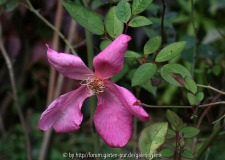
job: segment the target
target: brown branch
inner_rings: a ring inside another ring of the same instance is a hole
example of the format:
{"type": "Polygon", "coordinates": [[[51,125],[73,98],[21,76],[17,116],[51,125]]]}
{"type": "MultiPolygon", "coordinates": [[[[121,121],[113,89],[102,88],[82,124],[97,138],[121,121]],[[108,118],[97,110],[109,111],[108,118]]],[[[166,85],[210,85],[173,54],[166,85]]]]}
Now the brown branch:
{"type": "Polygon", "coordinates": [[[1,22],[0,24],[0,48],[2,52],[2,54],[6,62],[9,73],[11,83],[13,92],[13,96],[18,112],[20,121],[24,131],[26,142],[27,155],[27,159],[30,160],[32,159],[31,152],[31,148],[29,136],[26,125],[24,117],[20,106],[18,97],[14,74],[13,71],[12,63],[9,57],[3,44],[1,22]]]}
{"type": "MultiPolygon", "coordinates": [[[[50,70],[49,81],[48,90],[47,101],[46,105],[48,108],[48,105],[52,102],[53,98],[54,94],[53,96],[55,86],[56,72],[56,71],[53,66],[50,66],[50,70]]],[[[38,160],[44,160],[46,157],[48,149],[50,138],[51,138],[52,128],[49,129],[49,130],[44,133],[44,136],[40,152],[38,160]]],[[[57,5],[56,15],[55,19],[55,23],[54,25],[57,30],[59,30],[61,25],[63,11],[63,7],[59,0],[58,0],[57,5]]],[[[59,36],[55,31],[53,37],[53,42],[52,47],[54,50],[58,50],[59,38],[59,36]]]]}

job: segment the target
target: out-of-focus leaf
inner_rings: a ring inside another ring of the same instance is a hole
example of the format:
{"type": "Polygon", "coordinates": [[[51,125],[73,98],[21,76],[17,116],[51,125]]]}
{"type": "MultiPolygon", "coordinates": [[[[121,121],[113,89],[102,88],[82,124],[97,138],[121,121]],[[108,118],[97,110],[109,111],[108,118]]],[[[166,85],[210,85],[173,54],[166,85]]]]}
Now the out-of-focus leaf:
{"type": "Polygon", "coordinates": [[[221,66],[217,65],[215,65],[214,67],[213,65],[212,72],[217,76],[221,73],[222,69],[221,66]]]}
{"type": "Polygon", "coordinates": [[[178,115],[174,112],[168,109],[166,113],[166,116],[168,120],[173,126],[178,127],[180,123],[180,119],[178,115]]]}
{"type": "Polygon", "coordinates": [[[141,133],[139,140],[139,147],[140,151],[144,154],[153,154],[157,153],[157,149],[164,143],[166,135],[168,128],[168,123],[166,122],[163,122],[159,123],[154,123],[146,127],[141,133]]]}
{"type": "Polygon", "coordinates": [[[180,83],[175,80],[170,74],[171,73],[179,73],[183,78],[187,76],[190,77],[192,77],[189,71],[183,66],[179,64],[168,64],[164,65],[161,69],[161,74],[162,78],[168,82],[169,83],[175,86],[179,87],[183,87],[180,83]]]}
{"type": "Polygon", "coordinates": [[[169,45],[164,48],[157,54],[156,59],[155,61],[157,62],[161,62],[169,60],[172,58],[173,58],[179,54],[184,48],[187,42],[176,42],[174,43],[173,43],[169,45]]]}
{"type": "Polygon", "coordinates": [[[142,65],[136,70],[132,79],[132,86],[135,86],[140,84],[146,81],[152,77],[155,73],[157,69],[157,68],[156,64],[150,63],[146,63],[142,65]]]}
{"type": "Polygon", "coordinates": [[[123,33],[124,24],[118,19],[115,12],[116,8],[117,7],[112,7],[108,12],[105,18],[105,26],[108,33],[111,37],[115,39],[116,38],[123,33]]]}
{"type": "Polygon", "coordinates": [[[0,5],[4,4],[4,2],[5,4],[7,0],[0,0],[0,5]]]}
{"type": "Polygon", "coordinates": [[[164,149],[160,151],[160,154],[164,157],[170,157],[174,155],[174,151],[170,149],[164,149]]]}
{"type": "Polygon", "coordinates": [[[104,33],[104,26],[102,21],[99,15],[91,10],[87,8],[80,5],[78,5],[74,3],[61,1],[61,2],[63,5],[67,10],[72,17],[82,26],[88,30],[94,33],[94,34],[101,35],[104,33]]]}
{"type": "MultiPolygon", "coordinates": [[[[160,27],[161,23],[161,18],[149,17],[151,18],[147,18],[155,24],[158,24],[160,27]]],[[[165,27],[168,27],[173,28],[173,25],[169,22],[165,20],[164,19],[164,23],[163,23],[165,27]]]]}
{"type": "Polygon", "coordinates": [[[181,56],[184,60],[188,62],[193,63],[193,57],[194,53],[193,49],[188,49],[190,50],[184,50],[181,52],[181,56]]]}
{"type": "Polygon", "coordinates": [[[6,11],[9,12],[13,10],[19,5],[18,1],[9,1],[11,2],[7,3],[6,7],[6,11]]]}
{"type": "Polygon", "coordinates": [[[148,37],[151,38],[158,36],[160,35],[154,30],[149,27],[143,27],[144,30],[148,37]]]}
{"type": "Polygon", "coordinates": [[[100,0],[101,2],[105,3],[109,3],[113,0],[100,0]]]}
{"type": "Polygon", "coordinates": [[[161,37],[159,36],[155,37],[154,37],[148,40],[144,47],[144,54],[150,54],[154,52],[160,47],[161,41],[161,37]]]}
{"type": "Polygon", "coordinates": [[[191,106],[192,105],[199,105],[200,103],[199,99],[195,97],[192,93],[188,92],[187,95],[188,100],[191,106]]]}
{"type": "Polygon", "coordinates": [[[129,24],[130,27],[139,27],[146,26],[152,24],[152,22],[150,20],[143,16],[138,16],[134,18],[133,18],[129,24]]]}
{"type": "Polygon", "coordinates": [[[182,37],[182,41],[186,41],[187,43],[185,47],[185,49],[189,49],[194,47],[194,37],[192,36],[186,35],[182,37]]]}
{"type": "Polygon", "coordinates": [[[181,154],[182,157],[186,158],[191,159],[195,158],[193,154],[189,151],[187,150],[183,150],[181,154]]]}
{"type": "Polygon", "coordinates": [[[217,56],[217,53],[213,47],[208,45],[200,45],[196,48],[198,49],[196,50],[198,54],[200,54],[206,57],[207,58],[208,58],[212,60],[217,56]]]}
{"type": "Polygon", "coordinates": [[[132,14],[138,14],[142,12],[150,5],[153,0],[134,0],[132,6],[132,14]]]}
{"type": "Polygon", "coordinates": [[[103,41],[102,41],[100,45],[100,49],[103,50],[110,44],[113,42],[110,40],[105,40],[103,41]]]}
{"type": "Polygon", "coordinates": [[[130,4],[126,1],[128,0],[123,0],[119,2],[116,8],[116,15],[118,19],[125,23],[127,23],[131,16],[131,11],[130,4]]]}

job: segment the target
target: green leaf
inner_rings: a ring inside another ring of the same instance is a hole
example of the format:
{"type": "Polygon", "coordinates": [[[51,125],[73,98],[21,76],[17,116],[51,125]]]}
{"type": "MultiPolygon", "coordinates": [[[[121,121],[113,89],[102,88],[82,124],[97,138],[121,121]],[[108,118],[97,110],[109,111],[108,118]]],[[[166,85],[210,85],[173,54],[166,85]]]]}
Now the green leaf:
{"type": "Polygon", "coordinates": [[[221,66],[217,65],[215,65],[214,67],[213,65],[212,72],[217,76],[221,73],[222,69],[221,66]]]}
{"type": "Polygon", "coordinates": [[[176,42],[169,45],[164,48],[158,53],[155,61],[158,62],[162,62],[167,61],[173,58],[179,54],[184,48],[186,44],[186,42],[182,41],[180,42],[176,42]]]}
{"type": "Polygon", "coordinates": [[[179,135],[185,135],[182,137],[187,138],[191,138],[199,134],[200,130],[196,128],[188,126],[185,127],[184,127],[179,131],[179,135]]]}
{"type": "Polygon", "coordinates": [[[127,73],[128,69],[129,68],[127,64],[124,64],[123,67],[122,71],[116,75],[111,78],[110,77],[111,81],[113,81],[115,83],[119,80],[127,73]]]}
{"type": "Polygon", "coordinates": [[[199,102],[198,98],[195,97],[192,93],[188,92],[187,95],[188,100],[191,106],[192,105],[199,105],[200,104],[200,100],[199,102]]]}
{"type": "Polygon", "coordinates": [[[189,151],[187,150],[183,150],[181,154],[182,157],[186,158],[191,159],[195,158],[193,154],[189,151]]]}
{"type": "Polygon", "coordinates": [[[197,91],[197,86],[195,82],[192,78],[188,77],[185,77],[185,81],[188,87],[187,89],[193,93],[195,94],[197,91]]]}
{"type": "Polygon", "coordinates": [[[135,86],[140,84],[146,81],[152,77],[155,73],[157,69],[157,68],[156,64],[150,63],[146,63],[142,65],[136,70],[132,79],[132,86],[135,86]]]}
{"type": "Polygon", "coordinates": [[[190,77],[192,77],[189,71],[183,66],[179,64],[168,64],[164,65],[161,69],[161,74],[162,78],[168,82],[169,83],[175,86],[179,87],[183,87],[180,83],[175,80],[170,74],[171,73],[179,73],[183,78],[187,76],[190,77]]]}
{"type": "Polygon", "coordinates": [[[138,16],[134,18],[133,18],[129,24],[130,27],[139,27],[146,26],[152,24],[152,22],[150,20],[143,16],[138,16]]]}
{"type": "Polygon", "coordinates": [[[160,154],[164,157],[170,157],[174,155],[174,151],[170,149],[164,149],[160,151],[160,154]]]}
{"type": "Polygon", "coordinates": [[[110,40],[105,40],[103,41],[102,41],[100,45],[100,49],[103,50],[110,44],[113,42],[110,40]]]}
{"type": "Polygon", "coordinates": [[[166,122],[162,122],[158,123],[154,123],[146,127],[141,133],[139,140],[139,147],[140,151],[144,154],[153,154],[157,153],[157,149],[164,143],[166,134],[168,129],[168,123],[166,122]]]}
{"type": "Polygon", "coordinates": [[[105,18],[105,26],[108,33],[111,37],[115,39],[116,38],[121,34],[123,33],[124,24],[118,19],[115,12],[116,8],[117,7],[112,7],[108,12],[105,18]]]}
{"type": "Polygon", "coordinates": [[[132,6],[132,14],[138,14],[142,12],[147,8],[148,8],[148,7],[151,3],[153,0],[134,0],[132,6]]]}
{"type": "Polygon", "coordinates": [[[178,127],[180,123],[180,119],[178,115],[174,112],[168,109],[166,113],[166,116],[168,120],[173,126],[178,127]]]}
{"type": "Polygon", "coordinates": [[[19,5],[18,1],[10,1],[6,6],[6,11],[9,12],[13,10],[19,5]]]}
{"type": "Polygon", "coordinates": [[[126,1],[128,0],[123,0],[119,2],[116,8],[116,15],[118,19],[125,23],[127,23],[131,16],[131,11],[130,4],[126,1]]]}
{"type": "Polygon", "coordinates": [[[136,58],[142,57],[141,56],[141,55],[135,52],[131,51],[126,51],[125,53],[125,57],[136,58]]]}
{"type": "Polygon", "coordinates": [[[184,127],[188,125],[185,123],[181,123],[177,128],[178,131],[182,129],[184,127]]]}
{"type": "Polygon", "coordinates": [[[94,34],[101,35],[104,33],[104,25],[99,15],[91,10],[87,8],[80,5],[78,5],[74,3],[61,1],[61,2],[66,9],[73,18],[74,19],[82,26],[88,30],[94,33],[94,34]]]}
{"type": "Polygon", "coordinates": [[[176,135],[176,133],[172,130],[170,129],[169,128],[166,136],[166,139],[171,139],[175,137],[176,135]]]}
{"type": "Polygon", "coordinates": [[[204,97],[204,93],[203,92],[199,92],[194,96],[200,101],[202,101],[204,97]]]}
{"type": "Polygon", "coordinates": [[[0,5],[4,4],[4,2],[5,4],[7,0],[0,0],[0,5]]]}
{"type": "Polygon", "coordinates": [[[154,52],[160,47],[161,43],[161,37],[159,36],[155,37],[154,37],[148,40],[144,47],[144,54],[150,54],[154,52]]]}

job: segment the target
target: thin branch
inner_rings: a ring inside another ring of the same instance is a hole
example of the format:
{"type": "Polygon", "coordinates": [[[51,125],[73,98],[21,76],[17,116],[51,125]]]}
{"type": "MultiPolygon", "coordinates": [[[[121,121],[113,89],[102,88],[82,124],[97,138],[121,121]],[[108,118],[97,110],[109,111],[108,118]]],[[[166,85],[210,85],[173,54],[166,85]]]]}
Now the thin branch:
{"type": "Polygon", "coordinates": [[[164,35],[163,31],[164,25],[164,17],[166,8],[166,4],[165,4],[164,0],[162,0],[163,6],[163,10],[161,22],[161,40],[162,38],[161,45],[160,49],[161,48],[162,50],[163,46],[164,38],[163,33],[164,35]]]}
{"type": "MultiPolygon", "coordinates": [[[[192,108],[192,106],[171,106],[167,105],[169,106],[159,105],[151,105],[143,104],[139,104],[139,105],[150,108],[192,108]]],[[[219,101],[221,102],[217,102],[201,105],[199,105],[198,108],[201,108],[215,105],[224,104],[225,104],[225,101],[219,101]]]]}
{"type": "Polygon", "coordinates": [[[193,7],[194,8],[193,4],[193,0],[191,0],[191,10],[192,18],[192,22],[194,33],[194,51],[193,58],[192,71],[192,75],[194,80],[194,73],[195,65],[196,51],[196,33],[197,29],[195,27],[194,20],[194,16],[193,9],[194,11],[193,7]]]}
{"type": "Polygon", "coordinates": [[[223,95],[225,95],[225,92],[219,90],[213,87],[199,84],[197,84],[198,87],[202,87],[205,88],[210,89],[223,95]]]}
{"type": "Polygon", "coordinates": [[[134,15],[133,13],[130,19],[126,25],[125,34],[127,33],[127,30],[129,26],[129,24],[133,18],[134,16],[134,15]]]}
{"type": "Polygon", "coordinates": [[[2,52],[2,54],[6,62],[8,70],[9,70],[9,74],[12,87],[13,92],[13,96],[18,112],[21,123],[22,126],[24,131],[26,142],[27,155],[27,159],[30,160],[32,159],[31,150],[31,148],[29,136],[26,125],[24,117],[20,106],[18,97],[14,74],[13,71],[12,63],[7,53],[2,41],[2,31],[1,22],[0,24],[0,48],[2,52]]]}
{"type": "Polygon", "coordinates": [[[26,0],[29,6],[29,8],[27,8],[37,16],[47,25],[59,35],[65,43],[70,49],[72,53],[72,54],[77,55],[77,54],[74,49],[72,45],[70,45],[70,44],[63,34],[58,30],[60,29],[58,29],[49,22],[40,14],[39,13],[39,12],[35,10],[30,1],[31,0],[26,0]]]}
{"type": "MultiPolygon", "coordinates": [[[[46,106],[48,106],[54,98],[54,92],[56,76],[56,71],[54,67],[52,66],[50,66],[50,70],[49,81],[48,90],[47,101],[46,106]]],[[[46,159],[47,152],[48,150],[49,142],[51,137],[52,131],[54,129],[50,128],[49,130],[44,133],[44,136],[40,152],[38,160],[42,160],[46,159]]],[[[59,0],[57,3],[57,7],[55,21],[54,27],[58,30],[60,29],[62,20],[63,8],[63,7],[59,0]]],[[[53,42],[52,47],[54,50],[58,50],[59,36],[55,31],[53,37],[53,42]]],[[[29,2],[28,5],[32,7],[32,6],[29,2]]],[[[28,1],[30,0],[26,0],[28,1]]]]}

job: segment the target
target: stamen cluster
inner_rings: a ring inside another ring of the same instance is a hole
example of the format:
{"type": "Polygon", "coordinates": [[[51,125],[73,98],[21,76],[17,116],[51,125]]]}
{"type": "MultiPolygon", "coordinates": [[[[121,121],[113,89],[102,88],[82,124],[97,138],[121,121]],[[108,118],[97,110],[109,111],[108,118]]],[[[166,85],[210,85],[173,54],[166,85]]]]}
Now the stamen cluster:
{"type": "Polygon", "coordinates": [[[94,78],[88,78],[87,80],[83,80],[81,83],[81,85],[85,85],[87,86],[86,91],[87,89],[88,94],[98,94],[104,92],[105,88],[105,84],[103,80],[102,79],[97,77],[92,77],[94,78]]]}

